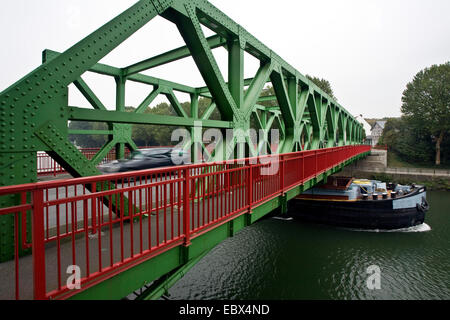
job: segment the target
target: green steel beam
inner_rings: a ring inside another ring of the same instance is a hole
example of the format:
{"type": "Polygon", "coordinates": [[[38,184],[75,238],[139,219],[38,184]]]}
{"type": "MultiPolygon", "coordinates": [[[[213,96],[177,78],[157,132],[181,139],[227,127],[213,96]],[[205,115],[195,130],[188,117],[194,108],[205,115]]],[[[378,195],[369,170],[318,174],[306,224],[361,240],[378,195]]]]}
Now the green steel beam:
{"type": "Polygon", "coordinates": [[[214,111],[216,110],[217,106],[214,101],[210,105],[204,112],[201,119],[204,120],[208,120],[214,111]]]}
{"type": "Polygon", "coordinates": [[[111,135],[115,132],[112,130],[70,130],[69,128],[68,133],[70,135],[111,135]]]}
{"type": "MultiPolygon", "coordinates": [[[[192,163],[197,163],[201,162],[200,153],[203,141],[202,136],[202,129],[197,126],[193,126],[190,131],[192,140],[191,147],[191,159],[192,163]]],[[[196,120],[200,119],[199,118],[199,97],[197,94],[191,95],[191,117],[196,120]]],[[[198,124],[203,122],[197,121],[193,124],[198,124]]]]}
{"type": "MultiPolygon", "coordinates": [[[[207,87],[202,87],[196,88],[196,92],[201,96],[206,96],[209,94],[210,94],[209,88],[206,86],[207,87]]],[[[253,82],[254,78],[248,78],[244,79],[244,86],[248,86],[253,82]]],[[[228,86],[229,86],[229,83],[225,84],[228,86]]],[[[270,83],[270,81],[266,82],[269,83],[270,83]]],[[[211,95],[208,97],[211,98],[211,95]]]]}
{"type": "Polygon", "coordinates": [[[154,100],[162,91],[162,87],[158,86],[144,99],[144,101],[136,108],[135,112],[138,113],[143,113],[150,105],[154,100]]]}
{"type": "Polygon", "coordinates": [[[101,174],[95,166],[95,162],[89,160],[74,146],[68,141],[64,134],[50,121],[40,127],[36,132],[36,136],[44,142],[47,146],[46,151],[74,177],[87,176],[93,176],[101,174]]]}
{"type": "MultiPolygon", "coordinates": [[[[124,68],[123,73],[126,77],[137,73],[166,64],[172,62],[191,56],[189,49],[185,46],[178,48],[154,57],[145,60],[124,68]]],[[[208,38],[207,39],[208,44],[212,50],[213,49],[224,46],[227,40],[217,35],[215,35],[208,38]]]]}
{"type": "MultiPolygon", "coordinates": [[[[127,80],[144,84],[155,86],[162,86],[171,88],[174,90],[189,94],[193,93],[197,93],[197,89],[192,87],[177,83],[150,76],[143,74],[138,73],[126,77],[127,80]]],[[[97,63],[85,71],[88,71],[104,75],[115,77],[119,77],[123,76],[123,70],[112,66],[97,63]]],[[[47,50],[44,51],[44,56],[51,57],[52,60],[62,54],[55,51],[47,50]]]]}
{"type": "Polygon", "coordinates": [[[271,79],[275,93],[277,97],[285,124],[289,127],[293,127],[295,124],[295,118],[293,112],[294,111],[291,104],[291,100],[288,93],[282,71],[281,67],[277,67],[271,75],[271,79]]]}
{"type": "Polygon", "coordinates": [[[257,102],[259,103],[264,102],[268,102],[277,101],[277,97],[275,96],[261,96],[263,97],[259,97],[257,102]]]}
{"type": "Polygon", "coordinates": [[[255,106],[259,99],[262,91],[270,76],[273,70],[273,65],[270,63],[266,63],[261,66],[258,71],[255,77],[249,87],[246,93],[245,98],[243,110],[244,114],[248,117],[253,111],[255,106]]]}
{"type": "Polygon", "coordinates": [[[174,93],[170,88],[169,91],[165,94],[170,103],[179,117],[189,118],[188,116],[182,107],[174,93]]]}
{"type": "MultiPolygon", "coordinates": [[[[131,139],[131,125],[127,124],[119,126],[113,124],[112,126],[114,133],[111,137],[112,141],[115,141],[114,137],[118,140],[115,145],[115,149],[116,159],[125,159],[125,144],[123,139],[118,139],[115,137],[116,133],[122,136],[122,133],[128,133],[127,137],[124,137],[126,140],[131,139]],[[119,130],[122,132],[115,132],[119,130]]],[[[125,92],[126,78],[121,76],[115,77],[116,87],[116,112],[125,112],[125,92]]],[[[105,157],[107,153],[105,153],[103,158],[97,159],[99,162],[105,157]]],[[[111,124],[108,125],[111,127],[111,124]]]]}
{"type": "Polygon", "coordinates": [[[205,128],[222,128],[224,129],[233,128],[233,123],[228,121],[206,120],[197,120],[192,118],[188,118],[171,116],[166,116],[150,114],[140,114],[127,112],[107,111],[96,110],[74,107],[68,107],[69,113],[68,120],[98,122],[106,122],[130,124],[166,125],[167,126],[181,126],[190,127],[194,126],[196,121],[200,121],[205,128]]]}
{"type": "Polygon", "coordinates": [[[228,72],[229,80],[228,87],[237,107],[240,108],[244,103],[244,53],[245,45],[243,45],[239,39],[234,39],[228,43],[228,72]]]}
{"type": "Polygon", "coordinates": [[[81,77],[74,82],[74,84],[77,88],[83,95],[94,108],[94,109],[101,110],[106,110],[106,108],[96,95],[94,93],[91,89],[81,77]]]}
{"type": "MultiPolygon", "coordinates": [[[[110,150],[116,146],[117,142],[117,141],[113,139],[106,143],[96,154],[89,162],[95,166],[99,164],[106,156],[110,151],[110,150]]],[[[122,158],[118,158],[116,159],[120,159],[122,158]]]]}
{"type": "Polygon", "coordinates": [[[339,114],[338,111],[334,105],[332,105],[328,110],[326,118],[327,124],[328,135],[329,141],[328,139],[327,147],[334,147],[337,141],[337,123],[339,114]]]}
{"type": "Polygon", "coordinates": [[[188,16],[182,15],[178,15],[176,19],[176,25],[181,35],[186,43],[199,70],[211,93],[215,97],[215,101],[225,120],[232,121],[235,117],[240,115],[239,110],[225,82],[218,66],[201,28],[200,23],[196,15],[195,8],[190,3],[186,1],[185,6],[188,16]]]}

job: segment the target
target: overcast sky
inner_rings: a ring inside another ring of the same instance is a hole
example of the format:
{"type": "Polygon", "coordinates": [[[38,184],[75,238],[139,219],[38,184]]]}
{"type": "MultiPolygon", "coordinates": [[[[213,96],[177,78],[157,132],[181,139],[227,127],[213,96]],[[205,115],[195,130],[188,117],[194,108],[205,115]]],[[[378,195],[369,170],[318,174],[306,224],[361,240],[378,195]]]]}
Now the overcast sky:
{"type": "MultiPolygon", "coordinates": [[[[303,74],[309,74],[329,80],[339,102],[355,116],[361,114],[366,117],[400,116],[401,98],[404,89],[418,71],[433,64],[441,64],[450,60],[450,0],[276,0],[210,0],[213,4],[255,36],[303,74]]],[[[65,50],[132,5],[137,0],[38,0],[3,0],[0,15],[0,28],[2,43],[0,54],[0,91],[5,89],[40,64],[42,50],[47,48],[59,51],[65,50]]],[[[100,62],[123,67],[184,44],[174,25],[158,16],[100,62]]],[[[202,86],[204,83],[191,58],[151,70],[146,74],[194,86],[202,86]]],[[[84,78],[104,103],[110,107],[114,106],[114,81],[107,77],[88,74],[84,78]]],[[[142,85],[128,84],[127,105],[137,106],[152,89],[142,85]]],[[[213,51],[226,78],[226,53],[224,49],[213,51]]],[[[253,76],[257,68],[257,61],[248,57],[245,73],[246,77],[253,76]]],[[[86,104],[80,94],[71,88],[70,95],[70,105],[86,104]]],[[[187,96],[177,95],[181,101],[187,100],[187,96]]]]}

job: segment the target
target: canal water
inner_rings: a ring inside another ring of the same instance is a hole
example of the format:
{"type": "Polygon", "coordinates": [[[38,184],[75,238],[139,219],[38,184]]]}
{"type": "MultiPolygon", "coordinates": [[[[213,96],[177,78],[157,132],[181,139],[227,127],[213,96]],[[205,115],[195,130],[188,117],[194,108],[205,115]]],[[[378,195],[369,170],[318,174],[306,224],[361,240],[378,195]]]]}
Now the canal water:
{"type": "Polygon", "coordinates": [[[169,291],[170,299],[205,300],[303,300],[330,299],[334,300],[385,299],[391,300],[404,299],[450,299],[450,192],[427,192],[427,199],[430,204],[430,210],[426,218],[426,224],[412,229],[391,232],[350,230],[305,223],[296,220],[288,221],[279,220],[273,217],[267,218],[245,229],[234,237],[226,240],[214,249],[169,291]],[[373,272],[368,273],[368,268],[375,265],[379,267],[380,289],[369,290],[367,283],[376,284],[373,272]]]}

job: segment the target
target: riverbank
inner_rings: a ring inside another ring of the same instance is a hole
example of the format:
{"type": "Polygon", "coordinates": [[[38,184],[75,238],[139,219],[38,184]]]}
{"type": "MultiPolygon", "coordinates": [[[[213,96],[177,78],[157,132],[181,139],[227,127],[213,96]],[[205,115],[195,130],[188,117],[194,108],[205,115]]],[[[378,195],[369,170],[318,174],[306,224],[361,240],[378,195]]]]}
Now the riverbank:
{"type": "Polygon", "coordinates": [[[345,176],[349,176],[357,178],[378,180],[403,184],[407,185],[414,184],[427,186],[428,190],[445,191],[450,191],[450,170],[448,169],[424,168],[407,166],[409,167],[391,167],[392,163],[389,160],[389,153],[382,150],[373,150],[370,156],[346,167],[342,171],[335,175],[345,176]]]}
{"type": "Polygon", "coordinates": [[[450,170],[450,164],[446,163],[444,163],[438,166],[433,163],[413,163],[407,162],[400,158],[395,152],[389,151],[387,153],[387,167],[392,168],[409,168],[414,169],[437,170],[450,170]]]}
{"type": "Polygon", "coordinates": [[[428,190],[433,191],[450,191],[450,176],[448,177],[434,176],[429,173],[420,175],[416,173],[403,173],[399,172],[395,173],[389,173],[395,170],[389,171],[387,167],[385,172],[378,172],[374,170],[359,168],[347,168],[340,172],[335,175],[340,176],[349,176],[362,179],[370,179],[397,183],[405,185],[409,185],[413,184],[426,186],[428,190]]]}

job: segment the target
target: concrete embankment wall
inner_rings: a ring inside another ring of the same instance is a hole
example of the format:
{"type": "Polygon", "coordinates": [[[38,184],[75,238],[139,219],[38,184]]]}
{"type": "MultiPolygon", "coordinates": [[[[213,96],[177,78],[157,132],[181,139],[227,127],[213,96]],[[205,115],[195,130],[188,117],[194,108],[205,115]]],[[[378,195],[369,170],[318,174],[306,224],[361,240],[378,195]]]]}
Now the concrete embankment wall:
{"type": "Polygon", "coordinates": [[[357,178],[365,178],[369,179],[376,175],[388,175],[394,180],[406,179],[414,181],[421,181],[444,180],[450,181],[450,170],[446,170],[413,168],[387,168],[387,152],[382,150],[373,150],[371,155],[348,166],[341,171],[338,175],[347,176],[351,176],[357,178]]]}

